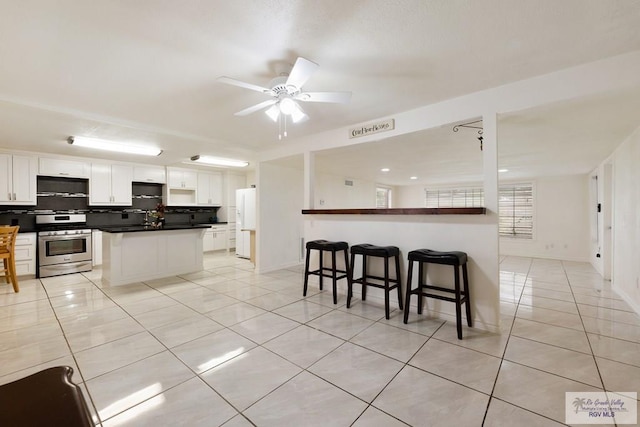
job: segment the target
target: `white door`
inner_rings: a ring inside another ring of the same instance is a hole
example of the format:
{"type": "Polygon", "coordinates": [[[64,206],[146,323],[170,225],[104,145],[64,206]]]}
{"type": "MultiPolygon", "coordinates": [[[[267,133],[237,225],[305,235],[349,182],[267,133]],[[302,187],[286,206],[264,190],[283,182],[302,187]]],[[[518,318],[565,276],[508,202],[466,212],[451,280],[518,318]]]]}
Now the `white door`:
{"type": "Polygon", "coordinates": [[[613,267],[613,232],[612,234],[613,220],[613,165],[609,163],[604,165],[604,183],[603,188],[604,192],[603,197],[603,213],[602,217],[603,221],[603,242],[602,246],[603,268],[603,278],[607,280],[611,280],[613,275],[612,269],[613,267]]]}

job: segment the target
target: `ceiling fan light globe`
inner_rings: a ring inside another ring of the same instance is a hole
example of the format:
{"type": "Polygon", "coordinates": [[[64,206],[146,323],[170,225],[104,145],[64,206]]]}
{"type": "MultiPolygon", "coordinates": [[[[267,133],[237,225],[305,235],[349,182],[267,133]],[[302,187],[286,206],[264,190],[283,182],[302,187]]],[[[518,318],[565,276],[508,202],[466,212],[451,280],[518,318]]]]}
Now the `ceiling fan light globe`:
{"type": "Polygon", "coordinates": [[[281,100],[280,100],[278,104],[279,106],[280,112],[286,115],[290,115],[295,111],[297,106],[295,102],[290,98],[285,98],[281,100]]]}
{"type": "Polygon", "coordinates": [[[294,123],[298,123],[306,119],[308,119],[308,116],[299,108],[295,108],[291,114],[292,122],[294,123]]]}
{"type": "Polygon", "coordinates": [[[272,121],[277,122],[278,119],[280,114],[280,110],[278,106],[275,104],[265,111],[265,113],[272,121]]]}

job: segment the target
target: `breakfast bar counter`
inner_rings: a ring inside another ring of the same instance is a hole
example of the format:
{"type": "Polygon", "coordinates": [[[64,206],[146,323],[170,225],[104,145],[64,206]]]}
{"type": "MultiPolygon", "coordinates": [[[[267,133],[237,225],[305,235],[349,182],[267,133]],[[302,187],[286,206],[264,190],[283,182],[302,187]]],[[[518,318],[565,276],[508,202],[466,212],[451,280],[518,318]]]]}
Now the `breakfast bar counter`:
{"type": "Polygon", "coordinates": [[[102,245],[103,254],[102,279],[105,284],[114,286],[200,271],[203,269],[203,237],[210,225],[175,224],[158,229],[150,226],[101,227],[103,232],[102,245]]]}

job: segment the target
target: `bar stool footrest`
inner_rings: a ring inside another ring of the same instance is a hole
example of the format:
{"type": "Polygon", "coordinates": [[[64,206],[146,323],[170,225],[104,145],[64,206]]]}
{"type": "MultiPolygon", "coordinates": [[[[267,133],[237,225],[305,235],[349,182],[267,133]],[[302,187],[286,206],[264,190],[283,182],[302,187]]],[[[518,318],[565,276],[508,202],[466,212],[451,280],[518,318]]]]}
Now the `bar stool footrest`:
{"type": "MultiPolygon", "coordinates": [[[[384,282],[386,278],[377,276],[366,276],[355,279],[352,279],[352,283],[364,284],[368,286],[372,286],[378,288],[385,289],[386,287],[384,283],[373,283],[368,281],[367,279],[371,279],[378,280],[384,282]]],[[[400,280],[396,279],[389,279],[389,290],[394,289],[400,285],[400,280]]]]}

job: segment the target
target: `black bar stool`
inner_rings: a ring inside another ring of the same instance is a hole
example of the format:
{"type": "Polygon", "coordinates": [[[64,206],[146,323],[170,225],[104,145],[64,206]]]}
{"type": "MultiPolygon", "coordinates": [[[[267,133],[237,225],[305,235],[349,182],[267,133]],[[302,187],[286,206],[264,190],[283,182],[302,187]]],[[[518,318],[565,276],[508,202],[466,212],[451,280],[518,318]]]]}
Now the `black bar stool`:
{"type": "Polygon", "coordinates": [[[309,275],[315,275],[319,276],[319,289],[323,290],[323,277],[329,277],[333,279],[333,302],[337,305],[337,281],[344,278],[350,279],[350,275],[349,262],[347,253],[348,249],[348,243],[343,241],[335,242],[324,240],[316,240],[307,242],[306,249],[305,275],[304,282],[303,296],[307,295],[308,279],[309,275]],[[309,267],[311,250],[319,250],[319,266],[317,270],[310,271],[309,267]],[[341,270],[337,269],[336,260],[336,252],[344,251],[345,270],[341,270]],[[323,262],[323,251],[331,251],[332,263],[331,267],[324,267],[323,262]],[[325,272],[330,270],[330,274],[325,272]],[[343,273],[339,277],[338,273],[343,273]]]}
{"type": "Polygon", "coordinates": [[[410,298],[412,294],[418,295],[418,314],[422,314],[423,300],[424,296],[452,302],[456,303],[456,313],[457,331],[458,339],[462,339],[461,308],[462,303],[466,303],[466,315],[468,327],[472,327],[472,321],[470,305],[470,298],[467,268],[467,253],[458,251],[444,252],[435,251],[428,249],[422,249],[409,252],[408,256],[409,264],[407,279],[406,303],[407,309],[404,313],[404,323],[407,324],[409,311],[410,298]],[[426,263],[446,265],[450,265],[454,267],[455,288],[452,289],[426,284],[426,263]],[[413,262],[415,261],[419,262],[418,283],[418,288],[411,289],[413,262]],[[445,293],[454,293],[454,298],[428,292],[428,290],[434,290],[445,293]],[[461,290],[460,281],[460,266],[462,270],[464,290],[461,290]]]}
{"type": "Polygon", "coordinates": [[[0,426],[38,426],[93,427],[94,423],[88,406],[80,387],[71,381],[73,370],[70,366],[59,366],[46,369],[28,376],[0,386],[0,399],[3,403],[0,413],[0,426]]]}
{"type": "Polygon", "coordinates": [[[362,285],[362,301],[366,300],[366,292],[367,286],[377,287],[385,290],[385,313],[386,319],[389,319],[389,292],[397,287],[399,309],[403,310],[403,301],[401,289],[401,276],[399,260],[399,248],[394,246],[376,246],[369,244],[359,244],[351,247],[351,279],[348,286],[347,308],[350,308],[350,304],[352,296],[352,287],[353,283],[358,283],[362,285]],[[371,275],[367,273],[368,257],[380,257],[384,259],[384,277],[371,275]],[[353,279],[353,270],[355,263],[355,255],[362,255],[362,276],[357,279],[353,279]],[[389,271],[389,258],[395,258],[395,279],[390,278],[389,271]],[[383,284],[377,283],[371,283],[371,279],[384,282],[383,284]]]}

